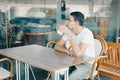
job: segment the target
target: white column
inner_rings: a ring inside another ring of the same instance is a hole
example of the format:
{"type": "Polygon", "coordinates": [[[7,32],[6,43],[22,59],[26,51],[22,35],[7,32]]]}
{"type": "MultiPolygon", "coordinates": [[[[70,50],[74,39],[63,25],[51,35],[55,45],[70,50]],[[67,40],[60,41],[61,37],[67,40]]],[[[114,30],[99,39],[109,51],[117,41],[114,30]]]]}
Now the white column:
{"type": "MultiPolygon", "coordinates": [[[[56,20],[57,20],[56,24],[61,24],[61,0],[57,0],[57,7],[56,14],[57,12],[56,20]]],[[[57,28],[59,26],[56,26],[56,30],[57,28]]]]}

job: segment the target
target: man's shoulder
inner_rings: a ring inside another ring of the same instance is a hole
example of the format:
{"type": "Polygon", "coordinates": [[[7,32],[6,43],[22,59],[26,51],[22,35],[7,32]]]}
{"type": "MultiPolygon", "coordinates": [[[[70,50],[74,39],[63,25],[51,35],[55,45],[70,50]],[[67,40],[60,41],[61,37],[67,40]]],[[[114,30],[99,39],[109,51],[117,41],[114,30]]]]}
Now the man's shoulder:
{"type": "Polygon", "coordinates": [[[93,32],[89,29],[85,27],[84,28],[84,32],[90,34],[93,32]]]}

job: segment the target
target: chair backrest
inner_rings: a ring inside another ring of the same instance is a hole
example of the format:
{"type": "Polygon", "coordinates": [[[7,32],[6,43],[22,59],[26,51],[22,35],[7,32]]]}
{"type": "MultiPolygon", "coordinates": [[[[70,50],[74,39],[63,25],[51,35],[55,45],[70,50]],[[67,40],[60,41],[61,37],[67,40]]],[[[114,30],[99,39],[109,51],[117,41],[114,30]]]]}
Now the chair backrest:
{"type": "Polygon", "coordinates": [[[0,80],[4,80],[5,79],[10,78],[10,80],[12,80],[13,74],[13,64],[12,60],[11,60],[7,58],[2,58],[1,60],[0,58],[0,62],[7,61],[10,63],[10,72],[2,67],[0,67],[0,80]]]}
{"type": "Polygon", "coordinates": [[[116,37],[116,43],[120,43],[120,37],[116,37]]]}
{"type": "Polygon", "coordinates": [[[95,46],[96,58],[92,66],[92,68],[89,78],[91,79],[98,74],[98,71],[101,64],[103,60],[103,58],[106,58],[107,52],[107,45],[105,40],[103,40],[105,39],[98,35],[95,35],[94,44],[95,46]]]}
{"type": "Polygon", "coordinates": [[[102,65],[106,65],[105,64],[108,66],[111,66],[115,68],[120,70],[120,44],[111,42],[107,42],[108,47],[108,51],[107,55],[108,55],[107,59],[105,59],[102,63],[102,65]]]}
{"type": "Polygon", "coordinates": [[[56,43],[55,41],[49,41],[46,46],[46,47],[53,48],[54,48],[54,47],[56,43]]]}
{"type": "Polygon", "coordinates": [[[95,49],[96,57],[104,55],[106,55],[107,51],[107,44],[105,40],[103,40],[105,39],[98,35],[95,35],[94,42],[95,49]]]}

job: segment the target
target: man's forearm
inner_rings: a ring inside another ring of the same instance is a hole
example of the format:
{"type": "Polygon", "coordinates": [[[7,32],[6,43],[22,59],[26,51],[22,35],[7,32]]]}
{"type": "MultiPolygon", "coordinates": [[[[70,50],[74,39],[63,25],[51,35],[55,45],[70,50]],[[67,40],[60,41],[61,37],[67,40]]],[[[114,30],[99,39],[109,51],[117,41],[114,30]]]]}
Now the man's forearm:
{"type": "Polygon", "coordinates": [[[57,45],[55,45],[55,50],[56,50],[67,53],[67,49],[65,47],[57,45]]]}
{"type": "Polygon", "coordinates": [[[75,43],[74,39],[71,39],[70,42],[73,53],[73,54],[75,57],[79,57],[81,53],[79,45],[75,43]]]}

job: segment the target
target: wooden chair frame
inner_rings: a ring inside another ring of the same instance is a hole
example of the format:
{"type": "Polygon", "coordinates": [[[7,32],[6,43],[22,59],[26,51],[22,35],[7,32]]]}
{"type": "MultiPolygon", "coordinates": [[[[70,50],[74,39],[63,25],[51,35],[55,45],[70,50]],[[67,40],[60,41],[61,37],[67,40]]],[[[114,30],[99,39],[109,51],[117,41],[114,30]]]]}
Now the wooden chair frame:
{"type": "Polygon", "coordinates": [[[103,37],[99,36],[100,35],[95,35],[95,39],[99,40],[101,44],[102,48],[100,53],[98,57],[97,57],[92,65],[92,69],[90,73],[90,75],[88,79],[89,80],[94,80],[95,76],[98,80],[100,80],[99,73],[99,69],[103,60],[103,59],[107,58],[107,46],[106,42],[103,37]],[[96,71],[96,75],[95,73],[96,71]]]}
{"type": "Polygon", "coordinates": [[[119,43],[120,39],[120,37],[116,37],[116,43],[119,43]]]}
{"type": "Polygon", "coordinates": [[[100,57],[96,58],[92,66],[92,69],[90,75],[89,80],[94,80],[95,77],[99,80],[100,80],[99,74],[97,73],[95,76],[94,74],[95,71],[97,71],[98,73],[101,63],[103,60],[104,59],[108,57],[106,56],[98,56],[100,57]],[[96,67],[96,65],[97,65],[97,66],[96,67]]]}
{"type": "Polygon", "coordinates": [[[51,48],[50,47],[51,44],[55,45],[57,43],[54,41],[50,41],[47,43],[47,47],[51,48]]]}
{"type": "Polygon", "coordinates": [[[107,42],[108,48],[108,52],[107,53],[108,57],[105,59],[104,60],[102,63],[100,70],[100,74],[110,77],[117,80],[120,80],[120,44],[111,42],[107,42]]]}
{"type": "Polygon", "coordinates": [[[100,56],[107,55],[107,48],[108,50],[107,44],[105,40],[102,36],[98,35],[95,35],[95,39],[97,39],[101,42],[102,46],[102,49],[100,53],[100,56]]]}
{"type": "MultiPolygon", "coordinates": [[[[7,61],[10,63],[10,75],[9,76],[10,80],[12,80],[13,76],[13,64],[12,60],[11,60],[8,58],[2,58],[1,60],[0,58],[0,62],[7,61]]],[[[2,78],[3,80],[8,78],[9,77],[4,77],[2,78]]],[[[1,79],[0,78],[0,80],[1,80],[1,79]]]]}

